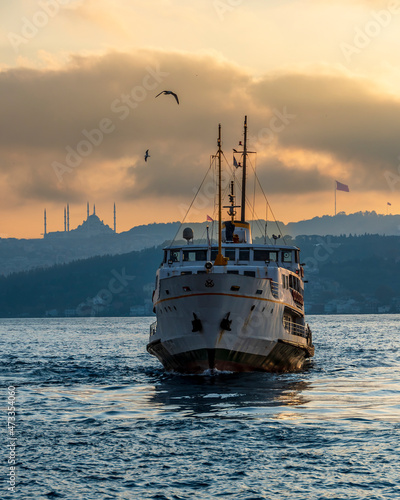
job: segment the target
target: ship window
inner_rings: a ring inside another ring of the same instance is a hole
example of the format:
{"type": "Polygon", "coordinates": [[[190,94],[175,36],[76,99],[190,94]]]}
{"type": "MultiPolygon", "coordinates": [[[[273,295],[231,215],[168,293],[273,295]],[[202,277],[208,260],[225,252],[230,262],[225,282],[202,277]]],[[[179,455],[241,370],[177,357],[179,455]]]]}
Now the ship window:
{"type": "Polygon", "coordinates": [[[294,275],[290,275],[289,280],[289,284],[290,288],[293,288],[294,290],[301,291],[300,283],[298,278],[295,276],[294,275]]]}
{"type": "Polygon", "coordinates": [[[276,251],[270,251],[269,254],[268,260],[273,262],[277,262],[278,260],[278,252],[276,251]]]}
{"type": "Polygon", "coordinates": [[[207,271],[203,270],[199,270],[198,269],[197,274],[207,274],[207,271]]]}
{"type": "Polygon", "coordinates": [[[231,291],[239,291],[240,287],[241,286],[234,285],[232,286],[231,287],[231,291]]]}
{"type": "Polygon", "coordinates": [[[254,260],[257,261],[264,261],[269,260],[269,254],[268,250],[260,249],[255,249],[254,252],[254,260]]]}
{"type": "Polygon", "coordinates": [[[259,288],[256,292],[256,294],[262,294],[262,290],[260,289],[259,288]]]}
{"type": "Polygon", "coordinates": [[[166,263],[167,261],[167,253],[169,252],[165,251],[164,252],[164,258],[163,262],[166,263]]]}
{"type": "Polygon", "coordinates": [[[180,251],[178,250],[174,250],[170,252],[170,257],[173,263],[174,262],[179,262],[180,260],[180,251]]]}
{"type": "Polygon", "coordinates": [[[228,260],[234,261],[235,259],[235,249],[225,249],[225,257],[227,257],[230,259],[228,260]]]}
{"type": "Polygon", "coordinates": [[[244,273],[242,273],[246,276],[256,277],[255,276],[255,271],[244,271],[244,273]]]}
{"type": "Polygon", "coordinates": [[[299,263],[299,250],[295,250],[295,263],[299,263]]]}
{"type": "Polygon", "coordinates": [[[239,260],[242,261],[249,261],[250,257],[250,253],[249,249],[239,249],[239,260]]]}
{"type": "Polygon", "coordinates": [[[211,258],[210,256],[211,261],[215,261],[216,257],[217,257],[218,251],[217,249],[212,249],[211,252],[211,258]]]}
{"type": "Polygon", "coordinates": [[[206,261],[207,259],[207,251],[205,250],[183,250],[183,261],[185,262],[206,261]]]}
{"type": "Polygon", "coordinates": [[[282,262],[287,263],[291,263],[292,261],[292,252],[290,251],[283,251],[282,254],[282,262]]]}
{"type": "Polygon", "coordinates": [[[207,250],[197,250],[196,253],[196,261],[206,261],[207,259],[207,250]]]}
{"type": "Polygon", "coordinates": [[[227,274],[235,274],[235,275],[239,274],[239,271],[237,270],[227,270],[227,274]]]}
{"type": "Polygon", "coordinates": [[[191,275],[192,273],[192,271],[183,271],[182,270],[181,275],[191,275]]]}

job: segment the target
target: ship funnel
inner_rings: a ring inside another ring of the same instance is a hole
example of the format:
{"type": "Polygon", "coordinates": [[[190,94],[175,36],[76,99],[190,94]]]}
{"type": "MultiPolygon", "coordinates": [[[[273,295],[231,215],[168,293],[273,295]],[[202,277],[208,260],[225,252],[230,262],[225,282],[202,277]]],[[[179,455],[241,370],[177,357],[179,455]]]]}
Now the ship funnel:
{"type": "Polygon", "coordinates": [[[194,236],[192,228],[188,227],[183,230],[183,238],[186,239],[186,240],[189,245],[189,241],[194,239],[193,238],[194,236]]]}

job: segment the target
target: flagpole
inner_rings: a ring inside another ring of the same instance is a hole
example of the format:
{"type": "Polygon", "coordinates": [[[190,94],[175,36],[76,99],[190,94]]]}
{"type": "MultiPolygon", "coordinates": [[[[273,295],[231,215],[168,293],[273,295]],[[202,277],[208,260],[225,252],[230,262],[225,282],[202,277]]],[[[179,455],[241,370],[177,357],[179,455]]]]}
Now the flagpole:
{"type": "Polygon", "coordinates": [[[334,181],[334,211],[336,217],[336,181],[334,181]]]}

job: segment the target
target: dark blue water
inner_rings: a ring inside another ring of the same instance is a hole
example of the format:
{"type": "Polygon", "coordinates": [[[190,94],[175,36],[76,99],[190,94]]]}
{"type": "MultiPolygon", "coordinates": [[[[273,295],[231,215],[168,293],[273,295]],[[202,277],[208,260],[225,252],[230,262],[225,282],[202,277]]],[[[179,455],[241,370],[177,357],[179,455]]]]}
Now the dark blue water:
{"type": "Polygon", "coordinates": [[[400,371],[399,366],[400,336],[398,315],[365,316],[312,316],[308,318],[313,331],[316,355],[308,369],[300,373],[279,375],[266,373],[184,376],[165,373],[156,359],[148,355],[145,349],[151,318],[113,318],[0,320],[0,373],[2,385],[1,441],[6,474],[10,437],[7,426],[7,398],[9,386],[16,386],[16,462],[15,493],[7,492],[9,475],[2,482],[1,499],[130,499],[179,500],[196,498],[201,500],[230,499],[400,499],[400,371]]]}

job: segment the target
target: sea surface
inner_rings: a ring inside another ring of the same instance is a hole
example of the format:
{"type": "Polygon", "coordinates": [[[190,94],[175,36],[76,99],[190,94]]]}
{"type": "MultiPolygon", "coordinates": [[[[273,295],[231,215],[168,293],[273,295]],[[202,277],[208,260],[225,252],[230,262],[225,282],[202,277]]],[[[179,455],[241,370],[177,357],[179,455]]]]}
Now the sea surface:
{"type": "Polygon", "coordinates": [[[47,499],[100,500],[105,499],[166,500],[353,499],[400,499],[400,315],[347,315],[343,316],[307,316],[313,332],[316,356],[303,372],[287,374],[252,373],[187,376],[166,373],[157,360],[145,351],[149,327],[154,318],[0,319],[1,439],[5,472],[0,499],[47,499]],[[15,427],[8,427],[7,414],[8,395],[15,393],[11,402],[16,414],[15,427]],[[14,457],[11,444],[15,443],[15,492],[9,491],[11,478],[8,461],[14,457]]]}

